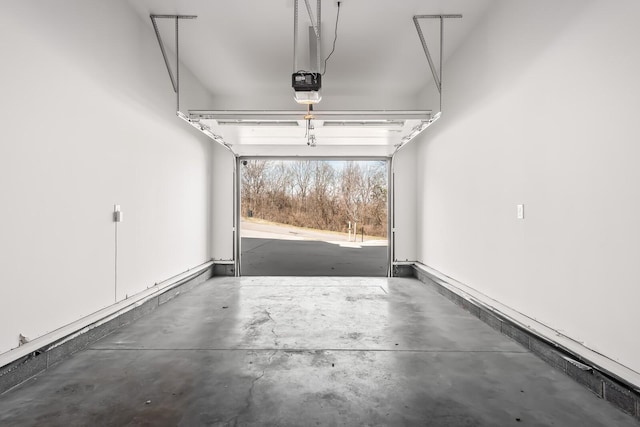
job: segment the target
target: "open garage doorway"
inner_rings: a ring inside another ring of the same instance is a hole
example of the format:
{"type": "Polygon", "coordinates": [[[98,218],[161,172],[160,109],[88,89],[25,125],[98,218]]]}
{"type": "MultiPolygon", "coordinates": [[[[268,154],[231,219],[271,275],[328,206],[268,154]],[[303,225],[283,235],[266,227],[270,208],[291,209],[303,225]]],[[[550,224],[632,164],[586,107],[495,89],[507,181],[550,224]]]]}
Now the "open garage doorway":
{"type": "Polygon", "coordinates": [[[389,269],[388,234],[388,160],[281,159],[239,158],[240,275],[248,276],[387,276],[389,269]]]}

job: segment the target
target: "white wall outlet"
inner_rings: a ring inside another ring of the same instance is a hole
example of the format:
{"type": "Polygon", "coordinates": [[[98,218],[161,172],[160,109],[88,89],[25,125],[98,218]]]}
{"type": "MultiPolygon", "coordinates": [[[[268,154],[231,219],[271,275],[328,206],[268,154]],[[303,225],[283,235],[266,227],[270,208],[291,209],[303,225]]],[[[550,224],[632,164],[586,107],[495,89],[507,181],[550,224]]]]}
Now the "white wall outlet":
{"type": "Polygon", "coordinates": [[[517,219],[524,219],[524,205],[522,204],[518,204],[517,207],[517,219]]]}

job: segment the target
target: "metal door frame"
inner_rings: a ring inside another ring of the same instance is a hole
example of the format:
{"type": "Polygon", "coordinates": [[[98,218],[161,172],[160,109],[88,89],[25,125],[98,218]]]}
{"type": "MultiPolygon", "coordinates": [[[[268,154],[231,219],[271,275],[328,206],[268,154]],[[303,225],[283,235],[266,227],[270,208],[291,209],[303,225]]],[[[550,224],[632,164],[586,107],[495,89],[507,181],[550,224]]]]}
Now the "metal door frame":
{"type": "Polygon", "coordinates": [[[361,157],[329,156],[325,157],[287,156],[236,156],[234,167],[234,223],[233,227],[234,233],[234,269],[236,278],[242,276],[241,267],[241,259],[242,255],[241,244],[241,194],[242,190],[241,179],[241,162],[245,160],[271,160],[276,161],[280,160],[299,161],[311,160],[322,161],[384,161],[387,169],[387,277],[391,277],[393,270],[393,251],[395,237],[392,228],[393,224],[392,220],[394,207],[393,200],[393,170],[392,172],[393,161],[393,157],[361,157]]]}

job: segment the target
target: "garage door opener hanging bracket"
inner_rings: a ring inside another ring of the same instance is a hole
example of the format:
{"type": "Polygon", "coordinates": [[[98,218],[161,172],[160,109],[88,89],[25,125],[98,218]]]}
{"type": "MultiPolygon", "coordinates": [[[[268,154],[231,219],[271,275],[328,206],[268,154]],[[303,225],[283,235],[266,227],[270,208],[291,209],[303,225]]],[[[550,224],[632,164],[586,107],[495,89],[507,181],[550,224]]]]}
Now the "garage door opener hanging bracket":
{"type": "Polygon", "coordinates": [[[443,48],[444,26],[444,20],[452,18],[462,18],[462,14],[443,14],[439,15],[415,15],[413,19],[415,26],[432,73],[434,81],[438,90],[440,99],[439,100],[440,106],[438,111],[442,112],[442,86],[443,64],[443,48]],[[440,31],[439,72],[436,68],[431,55],[424,35],[419,22],[420,19],[438,19],[440,22],[440,31]]]}
{"type": "Polygon", "coordinates": [[[176,93],[176,111],[180,112],[180,79],[179,71],[180,73],[179,60],[179,20],[184,19],[196,19],[197,15],[156,15],[152,14],[150,16],[163,58],[175,93],[176,93]],[[174,76],[169,60],[164,44],[157,25],[157,19],[171,19],[175,20],[175,42],[176,64],[176,71],[174,76]]]}
{"type": "Polygon", "coordinates": [[[188,116],[180,111],[180,71],[179,48],[179,20],[184,19],[196,19],[197,15],[156,15],[152,14],[150,16],[158,42],[174,91],[176,94],[176,112],[177,116],[191,125],[215,141],[223,146],[235,156],[237,156],[229,144],[227,144],[221,136],[213,133],[209,127],[196,121],[192,121],[188,116]],[[157,24],[157,19],[171,19],[175,20],[175,44],[176,56],[175,58],[176,64],[175,77],[157,24]]]}

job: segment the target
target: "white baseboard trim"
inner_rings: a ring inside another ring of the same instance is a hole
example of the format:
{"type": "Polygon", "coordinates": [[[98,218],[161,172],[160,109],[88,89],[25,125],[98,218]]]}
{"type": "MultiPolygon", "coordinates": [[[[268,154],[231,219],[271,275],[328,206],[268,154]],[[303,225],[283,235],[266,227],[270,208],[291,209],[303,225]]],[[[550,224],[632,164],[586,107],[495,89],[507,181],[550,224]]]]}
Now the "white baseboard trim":
{"type": "Polygon", "coordinates": [[[564,351],[576,355],[594,367],[616,378],[633,386],[637,392],[640,391],[640,373],[617,362],[591,349],[559,331],[509,307],[470,287],[422,263],[414,262],[414,268],[427,274],[439,285],[486,310],[508,320],[519,327],[538,337],[551,342],[564,351]]]}
{"type": "Polygon", "coordinates": [[[161,294],[166,292],[179,285],[189,278],[200,274],[212,266],[213,262],[209,261],[187,270],[153,286],[139,293],[71,323],[30,341],[23,345],[0,354],[0,368],[10,364],[24,357],[31,355],[45,347],[54,348],[86,332],[130,311],[161,294]]]}

